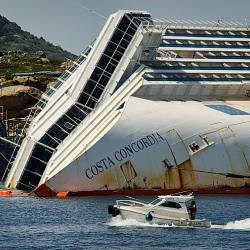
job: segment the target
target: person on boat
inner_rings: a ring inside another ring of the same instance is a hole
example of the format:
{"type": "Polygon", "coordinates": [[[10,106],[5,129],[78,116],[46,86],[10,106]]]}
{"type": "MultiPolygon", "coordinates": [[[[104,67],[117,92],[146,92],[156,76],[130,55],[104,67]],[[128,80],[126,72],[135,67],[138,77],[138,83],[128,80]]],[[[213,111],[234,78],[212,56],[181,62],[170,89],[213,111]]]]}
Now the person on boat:
{"type": "Polygon", "coordinates": [[[193,219],[194,221],[195,217],[197,210],[196,204],[194,200],[193,200],[190,205],[190,217],[192,221],[193,219]]]}

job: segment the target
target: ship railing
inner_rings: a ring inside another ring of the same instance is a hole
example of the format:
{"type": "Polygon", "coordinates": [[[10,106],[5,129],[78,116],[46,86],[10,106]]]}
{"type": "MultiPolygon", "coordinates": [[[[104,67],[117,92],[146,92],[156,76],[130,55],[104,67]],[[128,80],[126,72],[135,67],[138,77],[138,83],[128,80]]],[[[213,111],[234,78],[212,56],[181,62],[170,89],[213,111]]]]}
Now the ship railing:
{"type": "Polygon", "coordinates": [[[155,18],[153,19],[155,27],[160,26],[167,26],[167,28],[171,29],[223,29],[229,29],[234,30],[245,29],[250,30],[250,25],[248,20],[245,20],[245,23],[242,23],[242,22],[238,20],[232,21],[228,21],[224,19],[220,19],[216,21],[192,20],[171,19],[163,18],[155,18]]]}
{"type": "Polygon", "coordinates": [[[9,158],[8,163],[3,175],[1,179],[1,181],[4,181],[6,178],[14,162],[18,151],[22,142],[22,141],[26,134],[26,131],[28,128],[32,119],[33,111],[33,109],[32,109],[29,114],[27,118],[26,116],[26,120],[24,125],[19,136],[17,138],[17,142],[16,140],[15,146],[12,152],[10,159],[9,158]]]}
{"type": "Polygon", "coordinates": [[[51,97],[68,79],[83,63],[86,59],[88,55],[93,47],[96,40],[95,38],[95,40],[88,45],[88,46],[81,54],[71,65],[47,90],[43,93],[41,98],[35,105],[32,109],[31,113],[30,114],[30,121],[36,117],[44,108],[51,97]]]}
{"type": "MultiPolygon", "coordinates": [[[[67,68],[61,76],[59,76],[58,80],[53,84],[50,86],[56,90],[73,74],[86,59],[90,52],[93,47],[95,40],[94,41],[90,43],[90,44],[72,64],[67,68]]],[[[50,89],[49,89],[44,93],[45,97],[46,95],[50,97],[52,95],[48,93],[50,89]]]]}
{"type": "Polygon", "coordinates": [[[250,30],[250,25],[248,21],[245,21],[245,23],[243,23],[237,20],[235,21],[227,21],[223,19],[220,19],[216,21],[212,21],[196,20],[197,21],[189,20],[170,19],[164,18],[154,18],[152,23],[147,20],[146,19],[143,23],[144,29],[147,31],[155,31],[153,30],[163,31],[166,29],[200,29],[231,30],[250,30]]]}
{"type": "Polygon", "coordinates": [[[89,44],[88,46],[81,54],[59,77],[42,95],[41,99],[39,101],[34,107],[34,111],[32,116],[33,118],[37,116],[44,108],[51,97],[69,78],[83,63],[86,59],[94,45],[96,38],[94,41],[89,44]]]}

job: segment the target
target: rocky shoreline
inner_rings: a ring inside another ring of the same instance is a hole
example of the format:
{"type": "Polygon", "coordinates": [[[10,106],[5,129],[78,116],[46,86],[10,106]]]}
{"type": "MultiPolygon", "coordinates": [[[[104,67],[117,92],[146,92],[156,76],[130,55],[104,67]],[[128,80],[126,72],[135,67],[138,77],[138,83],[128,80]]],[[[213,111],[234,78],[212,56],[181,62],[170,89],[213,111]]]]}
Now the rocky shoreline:
{"type": "MultiPolygon", "coordinates": [[[[33,107],[38,101],[45,90],[57,79],[58,75],[68,67],[71,61],[67,60],[63,62],[55,64],[50,62],[46,55],[43,51],[39,51],[34,55],[26,55],[25,53],[18,51],[12,51],[5,54],[0,52],[0,137],[8,140],[15,141],[23,127],[33,107]]],[[[0,138],[0,179],[4,172],[14,148],[13,144],[8,143],[0,138]]]]}
{"type": "Polygon", "coordinates": [[[20,51],[10,51],[7,53],[0,53],[0,119],[3,112],[2,117],[6,115],[7,112],[8,119],[13,118],[24,118],[28,115],[30,110],[40,98],[42,94],[50,84],[56,80],[58,76],[62,72],[70,65],[71,61],[67,60],[63,62],[52,63],[43,51],[37,51],[35,55],[28,55],[20,51]]]}

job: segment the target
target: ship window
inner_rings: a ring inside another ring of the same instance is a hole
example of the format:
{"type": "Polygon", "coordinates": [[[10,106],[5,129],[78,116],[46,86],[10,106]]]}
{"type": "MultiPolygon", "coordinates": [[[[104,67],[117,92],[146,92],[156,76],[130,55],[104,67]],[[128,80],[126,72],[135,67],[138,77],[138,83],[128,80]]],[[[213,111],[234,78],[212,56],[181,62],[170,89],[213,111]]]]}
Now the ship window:
{"type": "Polygon", "coordinates": [[[216,105],[212,104],[214,105],[205,105],[208,107],[224,113],[231,115],[250,115],[250,114],[246,112],[236,108],[226,105],[216,105]]]}
{"type": "Polygon", "coordinates": [[[103,54],[97,65],[99,67],[103,69],[105,69],[105,68],[108,63],[110,59],[108,56],[104,55],[103,54]]]}
{"type": "MultiPolygon", "coordinates": [[[[50,158],[52,154],[53,153],[47,150],[46,149],[46,148],[42,146],[37,144],[34,149],[32,153],[32,157],[33,156],[42,160],[43,161],[47,162],[50,158]]],[[[28,167],[27,167],[28,170],[30,168],[28,167]]],[[[29,164],[27,165],[29,166],[29,164]]]]}
{"type": "Polygon", "coordinates": [[[97,82],[102,74],[103,70],[104,69],[96,68],[95,69],[91,75],[90,79],[91,79],[97,82]]]}
{"type": "Polygon", "coordinates": [[[113,73],[116,67],[116,66],[111,65],[113,64],[108,64],[108,65],[106,69],[107,72],[111,74],[112,73],[113,73]]]}
{"type": "Polygon", "coordinates": [[[120,43],[118,42],[122,39],[123,35],[123,32],[119,30],[116,30],[111,40],[111,41],[115,43],[120,43]]]}
{"type": "Polygon", "coordinates": [[[120,61],[118,61],[113,58],[110,60],[110,63],[115,66],[117,66],[119,62],[120,61]]]}
{"type": "Polygon", "coordinates": [[[74,126],[74,125],[69,122],[66,122],[64,125],[64,127],[71,130],[74,126]]]}
{"type": "Polygon", "coordinates": [[[114,59],[118,61],[120,61],[120,60],[122,56],[123,55],[118,52],[116,52],[113,56],[114,59]]]}
{"type": "Polygon", "coordinates": [[[94,108],[97,102],[91,98],[90,98],[87,103],[86,105],[91,108],[94,108]]]}
{"type": "Polygon", "coordinates": [[[91,95],[91,94],[93,91],[95,87],[96,83],[91,81],[92,80],[89,80],[86,85],[84,89],[84,92],[91,95]]]}
{"type": "MultiPolygon", "coordinates": [[[[72,131],[73,127],[65,126],[66,123],[71,123],[71,121],[66,115],[62,115],[64,116],[57,121],[57,125],[59,126],[68,133],[70,133],[72,131]]],[[[66,137],[62,138],[65,139],[65,138],[66,137]]]]}
{"type": "Polygon", "coordinates": [[[87,101],[89,97],[87,94],[83,93],[82,93],[79,98],[78,101],[78,102],[82,104],[86,104],[87,101]]]}
{"type": "Polygon", "coordinates": [[[120,44],[123,48],[127,48],[129,44],[129,42],[123,39],[120,43],[120,44]]]}
{"type": "Polygon", "coordinates": [[[122,57],[123,56],[123,52],[119,51],[117,47],[117,49],[113,55],[112,58],[113,60],[114,58],[118,63],[120,59],[119,60],[115,59],[116,58],[114,57],[121,56],[122,57]]]}
{"type": "Polygon", "coordinates": [[[101,77],[99,82],[102,86],[106,86],[110,78],[110,77],[105,76],[107,75],[102,75],[102,77],[101,77]]]}
{"type": "Polygon", "coordinates": [[[66,114],[70,117],[77,123],[81,122],[86,116],[85,112],[83,112],[78,108],[75,106],[74,106],[69,110],[68,110],[66,114]]]}
{"type": "Polygon", "coordinates": [[[181,205],[178,203],[170,201],[165,201],[164,203],[160,204],[160,206],[173,208],[177,208],[177,209],[181,208],[181,205]]]}
{"type": "MultiPolygon", "coordinates": [[[[47,132],[47,135],[48,133],[51,137],[55,137],[56,139],[61,140],[61,139],[66,137],[68,135],[58,127],[55,125],[51,127],[47,132]]],[[[44,135],[40,141],[40,142],[44,144],[49,145],[48,142],[47,138],[46,140],[46,135],[44,135]]]]}
{"type": "Polygon", "coordinates": [[[108,56],[112,57],[113,54],[117,46],[118,45],[113,44],[115,43],[109,42],[106,49],[105,48],[104,54],[108,55],[108,56]]]}
{"type": "Polygon", "coordinates": [[[123,47],[119,46],[118,45],[117,50],[118,52],[122,54],[126,51],[125,50],[123,47]]]}
{"type": "Polygon", "coordinates": [[[125,31],[130,23],[130,20],[129,20],[124,16],[120,22],[118,26],[118,28],[122,30],[123,31],[125,31]]]}
{"type": "Polygon", "coordinates": [[[130,35],[126,33],[125,35],[124,33],[124,36],[122,40],[124,40],[128,42],[130,42],[132,39],[134,37],[130,35]]]}
{"type": "Polygon", "coordinates": [[[96,87],[95,90],[94,89],[92,96],[93,94],[93,97],[97,98],[98,100],[101,95],[103,91],[103,90],[96,87]]]}
{"type": "Polygon", "coordinates": [[[129,28],[127,32],[128,34],[133,35],[135,34],[136,30],[135,30],[131,28],[129,28]]]}
{"type": "Polygon", "coordinates": [[[58,146],[59,142],[58,143],[58,138],[54,137],[56,136],[51,136],[50,134],[46,135],[48,134],[45,134],[42,139],[44,140],[41,140],[41,142],[42,143],[49,146],[49,147],[56,148],[58,146]]]}
{"type": "Polygon", "coordinates": [[[123,108],[125,104],[125,102],[124,102],[116,109],[118,110],[123,109],[123,108]]]}
{"type": "Polygon", "coordinates": [[[88,114],[93,110],[88,107],[78,102],[76,102],[75,107],[76,105],[77,109],[87,115],[88,114]]]}
{"type": "Polygon", "coordinates": [[[195,142],[193,142],[193,143],[189,145],[189,148],[194,152],[198,151],[200,149],[199,145],[195,142]]]}

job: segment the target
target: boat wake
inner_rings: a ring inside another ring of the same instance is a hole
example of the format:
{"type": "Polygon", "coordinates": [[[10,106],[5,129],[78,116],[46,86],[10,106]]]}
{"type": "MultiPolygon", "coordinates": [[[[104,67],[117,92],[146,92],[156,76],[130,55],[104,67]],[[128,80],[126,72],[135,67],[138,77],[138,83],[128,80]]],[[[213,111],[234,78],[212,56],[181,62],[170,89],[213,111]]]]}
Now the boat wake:
{"type": "Polygon", "coordinates": [[[246,219],[233,221],[226,223],[228,224],[222,225],[212,225],[211,228],[221,229],[236,230],[249,230],[250,232],[250,218],[248,218],[246,219]]]}
{"type": "MultiPolygon", "coordinates": [[[[110,222],[109,222],[106,224],[110,226],[123,227],[150,227],[169,228],[174,228],[178,227],[179,228],[180,226],[171,225],[167,225],[151,224],[147,223],[139,222],[134,219],[129,219],[123,220],[120,215],[115,217],[112,217],[110,222]]],[[[212,223],[211,227],[212,229],[216,229],[235,230],[245,230],[250,231],[250,218],[246,218],[248,219],[233,221],[229,222],[224,225],[213,225],[212,223]]],[[[180,227],[183,228],[188,228],[186,227],[180,227]]]]}
{"type": "Polygon", "coordinates": [[[107,223],[109,226],[124,227],[162,227],[164,228],[175,227],[177,226],[171,225],[167,225],[151,224],[147,223],[139,222],[134,219],[129,219],[123,220],[119,215],[115,217],[113,217],[112,216],[111,221],[107,223]]]}

